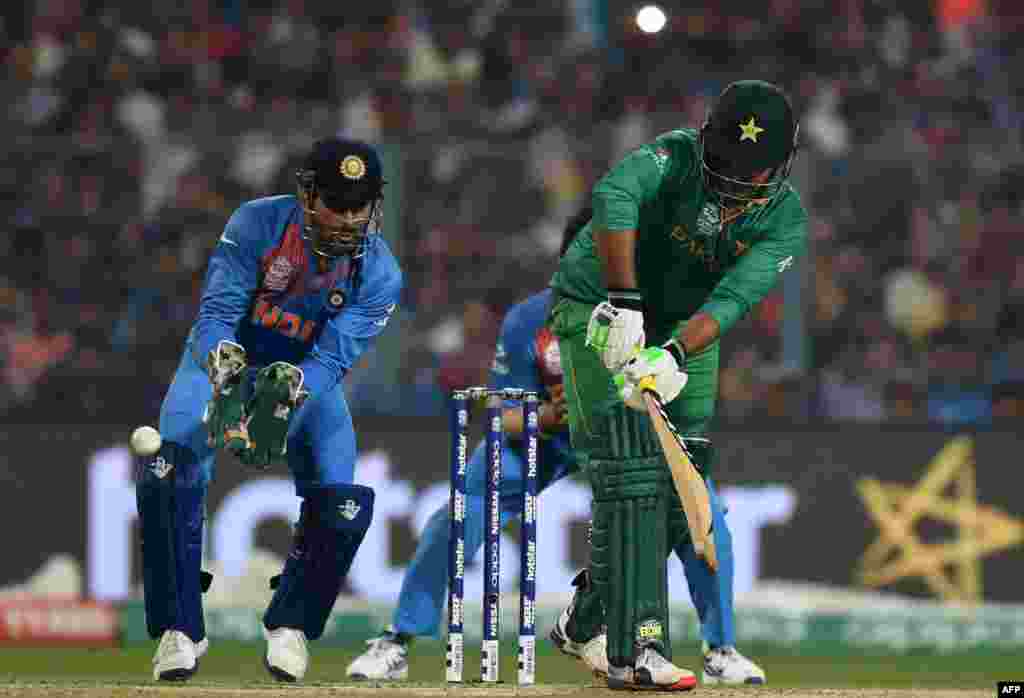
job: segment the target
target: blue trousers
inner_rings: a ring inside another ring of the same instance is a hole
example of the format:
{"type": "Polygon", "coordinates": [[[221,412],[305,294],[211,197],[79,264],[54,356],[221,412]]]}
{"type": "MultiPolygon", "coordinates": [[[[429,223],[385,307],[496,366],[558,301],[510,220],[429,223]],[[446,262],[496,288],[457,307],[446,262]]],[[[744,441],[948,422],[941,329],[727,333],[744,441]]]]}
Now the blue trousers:
{"type": "MultiPolygon", "coordinates": [[[[441,625],[442,610],[446,601],[449,522],[447,506],[443,506],[431,515],[422,533],[415,555],[406,572],[392,622],[396,632],[422,636],[437,636],[441,625]]],[[[719,572],[713,575],[697,556],[691,544],[680,545],[675,551],[683,565],[692,598],[702,624],[702,636],[711,646],[731,645],[735,643],[733,615],[733,565],[732,542],[721,503],[713,484],[708,482],[714,521],[714,535],[719,561],[719,572]]],[[[484,494],[486,470],[485,448],[482,442],[474,450],[467,468],[467,501],[465,519],[466,564],[470,563],[483,544],[484,526],[484,494]]],[[[524,461],[516,449],[506,448],[504,454],[502,486],[500,496],[502,526],[521,515],[524,461]]],[[[555,477],[540,485],[544,489],[568,473],[566,467],[555,467],[555,477]]]]}
{"type": "MultiPolygon", "coordinates": [[[[197,642],[205,636],[201,594],[201,568],[206,489],[214,474],[215,452],[207,444],[207,429],[201,418],[213,391],[205,370],[197,364],[187,346],[162,406],[158,427],[164,440],[158,455],[140,461],[137,488],[138,509],[142,526],[144,593],[148,632],[156,638],[169,629],[181,630],[197,642]]],[[[315,487],[352,483],[356,452],[353,426],[340,383],[313,400],[305,402],[293,419],[288,437],[287,462],[295,481],[297,496],[306,498],[315,487]]],[[[247,379],[252,380],[256,372],[250,368],[247,379]]]]}

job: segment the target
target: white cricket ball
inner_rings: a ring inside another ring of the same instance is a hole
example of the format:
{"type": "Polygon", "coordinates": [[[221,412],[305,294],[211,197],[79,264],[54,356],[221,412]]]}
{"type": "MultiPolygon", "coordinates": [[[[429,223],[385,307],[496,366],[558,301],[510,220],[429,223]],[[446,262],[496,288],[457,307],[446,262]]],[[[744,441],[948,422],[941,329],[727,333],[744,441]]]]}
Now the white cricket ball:
{"type": "Polygon", "coordinates": [[[130,446],[132,450],[136,455],[145,457],[153,455],[157,453],[161,447],[162,443],[162,438],[158,430],[150,426],[142,426],[135,429],[132,434],[130,440],[130,446]]]}

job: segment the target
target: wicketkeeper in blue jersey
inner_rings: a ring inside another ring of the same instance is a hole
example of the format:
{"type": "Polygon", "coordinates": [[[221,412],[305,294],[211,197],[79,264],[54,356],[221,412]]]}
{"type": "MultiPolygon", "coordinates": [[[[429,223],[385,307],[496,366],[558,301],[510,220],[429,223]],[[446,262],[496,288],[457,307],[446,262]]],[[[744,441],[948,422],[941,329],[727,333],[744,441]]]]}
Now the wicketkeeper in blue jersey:
{"type": "Polygon", "coordinates": [[[141,531],[146,622],[150,635],[160,640],[153,662],[154,679],[181,680],[191,678],[208,647],[201,596],[211,577],[201,570],[205,496],[218,448],[233,451],[242,462],[259,468],[285,461],[292,472],[301,507],[292,549],[281,574],[270,581],[274,594],[263,620],[267,644],[265,664],[274,677],[291,682],[301,679],[308,665],[307,640],[318,639],[373,516],[374,490],[352,483],[356,451],[354,432],[341,381],[388,322],[399,300],[402,272],[378,229],[384,181],[380,158],[373,147],[361,142],[333,138],[317,142],[296,174],[297,194],[257,199],[241,205],[230,218],[211,256],[197,316],[160,414],[161,449],[155,456],[139,459],[137,494],[141,531]]]}
{"type": "MultiPolygon", "coordinates": [[[[490,388],[516,387],[539,392],[541,401],[539,418],[541,437],[539,489],[543,490],[576,470],[570,445],[558,342],[545,324],[553,293],[549,288],[512,307],[504,319],[491,371],[490,388]]],[[[348,666],[347,675],[354,679],[379,680],[405,680],[408,676],[408,649],[414,636],[437,636],[446,597],[449,529],[447,504],[430,516],[412,561],[407,569],[390,628],[368,642],[368,649],[348,666]]],[[[709,482],[720,571],[711,575],[688,542],[675,550],[686,572],[692,598],[701,618],[706,664],[723,656],[728,663],[728,671],[717,675],[726,683],[763,683],[764,672],[734,649],[732,593],[732,542],[721,503],[713,484],[709,482]]],[[[562,651],[583,660],[593,672],[607,675],[606,638],[602,627],[578,627],[572,612],[576,604],[594,602],[588,570],[582,570],[574,580],[574,601],[551,630],[551,641],[562,651]]],[[[502,525],[521,516],[524,462],[522,410],[510,403],[503,413],[504,438],[501,492],[502,525]]],[[[467,499],[465,517],[465,543],[467,564],[483,544],[486,460],[483,442],[475,448],[467,467],[467,499]]],[[[563,252],[592,215],[585,208],[567,224],[562,243],[563,252]]]]}

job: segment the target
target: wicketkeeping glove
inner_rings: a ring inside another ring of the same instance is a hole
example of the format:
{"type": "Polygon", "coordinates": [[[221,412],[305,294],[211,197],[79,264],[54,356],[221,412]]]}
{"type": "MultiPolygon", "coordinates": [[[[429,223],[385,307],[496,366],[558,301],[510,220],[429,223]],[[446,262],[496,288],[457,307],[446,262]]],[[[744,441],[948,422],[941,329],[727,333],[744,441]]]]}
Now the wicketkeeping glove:
{"type": "Polygon", "coordinates": [[[612,372],[619,371],[629,359],[644,346],[645,340],[642,294],[635,290],[610,290],[608,294],[608,300],[599,304],[592,313],[587,328],[586,345],[592,347],[600,353],[603,363],[612,372]]]}
{"type": "Polygon", "coordinates": [[[246,365],[246,354],[244,348],[233,342],[223,339],[207,356],[207,372],[213,387],[213,394],[205,409],[203,420],[206,425],[208,434],[207,441],[209,446],[215,449],[227,448],[235,452],[249,447],[249,438],[246,425],[245,406],[247,397],[244,376],[246,365]]]}
{"type": "Polygon", "coordinates": [[[266,467],[285,458],[289,425],[297,410],[308,396],[308,392],[303,389],[304,376],[300,368],[285,362],[276,362],[260,370],[256,377],[252,398],[248,402],[246,409],[250,447],[238,453],[240,461],[248,465],[266,467]]]}
{"type": "Polygon", "coordinates": [[[628,406],[641,411],[646,410],[639,384],[640,380],[648,376],[653,376],[656,390],[663,404],[669,403],[679,395],[688,381],[688,374],[681,369],[685,364],[685,357],[680,346],[674,341],[660,347],[649,347],[642,350],[628,362],[619,373],[613,377],[620,396],[628,406]]]}

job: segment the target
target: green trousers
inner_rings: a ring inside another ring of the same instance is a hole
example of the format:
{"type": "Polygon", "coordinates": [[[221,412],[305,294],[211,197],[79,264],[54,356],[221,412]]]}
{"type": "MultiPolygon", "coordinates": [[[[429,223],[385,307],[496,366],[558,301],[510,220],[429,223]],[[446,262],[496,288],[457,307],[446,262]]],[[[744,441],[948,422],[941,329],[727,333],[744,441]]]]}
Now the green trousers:
{"type": "MultiPolygon", "coordinates": [[[[608,660],[613,666],[632,666],[639,646],[654,646],[665,658],[671,658],[668,622],[666,563],[669,552],[687,539],[685,517],[647,413],[626,407],[616,393],[612,377],[596,351],[585,345],[586,328],[594,306],[562,298],[553,304],[549,323],[559,342],[574,457],[588,476],[593,492],[591,563],[592,592],[601,599],[597,604],[578,588],[573,622],[593,628],[603,620],[607,626],[608,660]]],[[[718,344],[686,360],[689,382],[680,396],[665,407],[680,432],[688,436],[704,436],[713,413],[717,391],[718,344]]],[[[654,330],[648,338],[648,345],[665,342],[671,329],[666,328],[662,337],[654,330]]]]}

